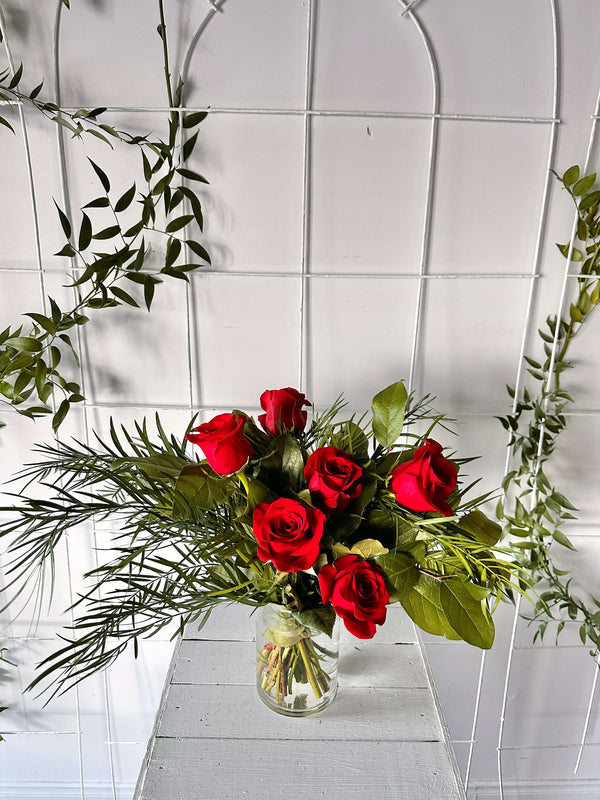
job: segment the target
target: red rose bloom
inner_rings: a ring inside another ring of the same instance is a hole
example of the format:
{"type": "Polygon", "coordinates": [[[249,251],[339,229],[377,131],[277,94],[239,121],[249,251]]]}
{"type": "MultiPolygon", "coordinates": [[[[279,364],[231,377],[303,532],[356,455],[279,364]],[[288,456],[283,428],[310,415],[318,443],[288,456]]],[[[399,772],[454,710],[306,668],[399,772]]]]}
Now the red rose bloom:
{"type": "Polygon", "coordinates": [[[232,413],[225,413],[216,416],[211,420],[193,429],[193,433],[187,434],[185,438],[189,441],[200,446],[209,464],[215,472],[224,475],[235,473],[243,467],[253,456],[253,448],[243,434],[243,428],[247,418],[241,414],[237,416],[232,413]]]}
{"type": "Polygon", "coordinates": [[[271,503],[260,503],[253,512],[253,532],[258,542],[257,555],[264,562],[271,561],[279,572],[295,572],[311,568],[318,558],[320,543],[324,529],[325,515],[317,509],[290,498],[281,498],[271,503]]]}
{"type": "Polygon", "coordinates": [[[325,511],[334,513],[344,511],[353,499],[357,497],[361,491],[362,468],[355,463],[350,455],[344,451],[333,447],[323,447],[312,453],[307,460],[304,473],[311,494],[311,498],[315,505],[325,511]]]}
{"type": "Polygon", "coordinates": [[[336,559],[333,564],[324,566],[318,575],[323,603],[331,603],[337,615],[341,617],[347,630],[358,638],[365,639],[372,638],[376,631],[376,625],[385,623],[389,596],[381,569],[376,565],[361,559],[356,555],[350,554],[336,559]]]}
{"type": "Polygon", "coordinates": [[[434,511],[446,516],[452,516],[455,510],[445,501],[457,485],[457,468],[441,454],[442,446],[434,440],[427,439],[425,444],[416,450],[412,459],[399,465],[392,470],[390,486],[399,504],[411,510],[419,512],[434,511]]]}
{"type": "Polygon", "coordinates": [[[292,388],[287,388],[276,390],[266,390],[261,396],[260,400],[261,406],[266,413],[259,416],[258,419],[264,430],[273,435],[277,435],[286,431],[296,433],[304,431],[307,420],[307,413],[302,407],[312,405],[306,399],[305,395],[292,388]]]}

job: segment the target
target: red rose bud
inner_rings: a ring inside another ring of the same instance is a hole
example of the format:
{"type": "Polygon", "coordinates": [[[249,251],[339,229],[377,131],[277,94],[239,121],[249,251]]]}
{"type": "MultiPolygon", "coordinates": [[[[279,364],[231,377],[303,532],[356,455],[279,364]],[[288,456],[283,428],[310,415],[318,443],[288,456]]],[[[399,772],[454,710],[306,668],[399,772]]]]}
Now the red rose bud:
{"type": "Polygon", "coordinates": [[[276,390],[267,390],[261,395],[260,402],[265,414],[259,415],[258,419],[264,430],[273,435],[277,435],[287,431],[294,433],[298,433],[304,430],[307,420],[307,413],[302,407],[312,405],[307,401],[305,395],[292,388],[287,388],[276,390]]]}
{"type": "Polygon", "coordinates": [[[452,516],[455,512],[445,500],[455,489],[457,482],[457,468],[441,454],[443,447],[435,440],[427,439],[425,444],[416,450],[412,459],[392,469],[390,487],[398,503],[411,510],[419,512],[433,511],[445,516],[452,516]]]}
{"type": "Polygon", "coordinates": [[[271,561],[279,572],[295,572],[312,568],[318,557],[321,539],[324,531],[325,515],[317,509],[290,498],[281,498],[271,503],[260,503],[253,512],[253,532],[258,542],[257,555],[264,562],[271,561]]]}
{"type": "Polygon", "coordinates": [[[215,472],[224,475],[232,474],[240,470],[253,456],[253,448],[243,434],[243,428],[247,418],[242,415],[237,416],[232,413],[225,413],[216,416],[211,420],[193,429],[193,433],[187,434],[185,438],[189,441],[200,446],[209,464],[215,472]]]}
{"type": "Polygon", "coordinates": [[[323,604],[331,603],[337,615],[342,619],[347,630],[355,636],[362,639],[372,638],[376,631],[376,626],[385,622],[389,597],[382,571],[377,565],[361,559],[357,555],[349,554],[336,559],[333,564],[322,567],[318,575],[323,604]]]}
{"type": "Polygon", "coordinates": [[[312,500],[316,506],[326,512],[337,513],[344,511],[353,499],[357,497],[361,491],[362,468],[355,463],[350,455],[344,451],[333,447],[323,447],[313,452],[307,460],[304,472],[312,500]]]}

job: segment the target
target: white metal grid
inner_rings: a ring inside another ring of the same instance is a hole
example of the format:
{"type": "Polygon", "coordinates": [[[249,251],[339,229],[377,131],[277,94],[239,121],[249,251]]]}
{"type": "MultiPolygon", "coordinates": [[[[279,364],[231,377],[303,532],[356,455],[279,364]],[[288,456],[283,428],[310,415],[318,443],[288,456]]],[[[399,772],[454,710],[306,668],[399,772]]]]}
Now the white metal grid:
{"type": "MultiPolygon", "coordinates": [[[[522,357],[533,332],[532,306],[537,283],[541,277],[540,264],[544,233],[548,214],[550,177],[549,170],[542,189],[535,251],[530,273],[493,273],[429,274],[433,203],[438,163],[438,134],[440,120],[548,126],[549,130],[547,163],[549,169],[554,166],[557,132],[560,121],[559,97],[560,75],[560,28],[555,0],[548,0],[547,9],[552,18],[554,53],[552,108],[548,117],[503,115],[445,114],[440,111],[440,72],[428,34],[418,16],[418,0],[397,0],[400,15],[417,30],[425,51],[431,74],[432,98],[431,112],[327,110],[313,108],[313,89],[315,70],[314,42],[318,0],[307,0],[304,108],[264,108],[210,107],[211,114],[291,115],[303,117],[302,233],[299,272],[221,270],[217,269],[203,270],[203,274],[233,280],[239,277],[283,278],[298,282],[299,294],[298,385],[310,394],[312,375],[308,313],[311,301],[310,288],[313,281],[344,279],[392,280],[415,279],[415,274],[364,272],[324,272],[311,269],[309,251],[311,232],[312,118],[332,116],[357,118],[418,119],[430,120],[426,197],[423,210],[423,222],[416,305],[411,350],[409,388],[420,390],[416,373],[421,356],[424,300],[430,280],[519,279],[530,283],[515,385],[521,384],[522,357]]],[[[39,223],[26,120],[22,107],[17,107],[25,153],[25,165],[34,227],[40,296],[45,301],[45,276],[55,270],[45,267],[40,245],[39,223]]],[[[510,710],[509,688],[514,659],[521,648],[515,643],[519,618],[516,608],[507,659],[501,715],[498,734],[498,774],[500,797],[504,797],[503,784],[502,753],[516,747],[504,744],[504,723],[510,710]]],[[[189,364],[188,405],[161,404],[158,410],[212,410],[221,404],[202,404],[200,384],[194,392],[192,373],[194,360],[191,333],[195,308],[189,291],[186,296],[187,359],[189,364]]],[[[208,0],[206,15],[191,40],[183,61],[182,74],[186,77],[193,51],[208,23],[215,15],[235,12],[235,1],[208,0]]],[[[464,743],[470,746],[465,780],[468,786],[478,729],[486,658],[485,652],[481,659],[471,737],[464,743]]],[[[587,742],[588,728],[595,698],[598,670],[590,663],[592,677],[589,701],[582,727],[581,740],[576,743],[579,753],[574,769],[578,767],[584,747],[599,743],[587,742]]],[[[86,437],[90,430],[88,412],[101,408],[157,408],[156,404],[96,401],[90,397],[83,406],[86,437]]],[[[60,127],[57,136],[57,154],[60,170],[64,208],[70,208],[66,145],[60,127]]],[[[60,99],[60,43],[62,2],[56,0],[56,22],[54,30],[54,76],[56,97],[60,99]]],[[[113,798],[117,797],[112,758],[113,739],[110,726],[111,712],[108,687],[105,679],[104,684],[107,739],[113,798]]],[[[113,112],[164,114],[169,108],[114,106],[107,110],[113,112]]],[[[80,800],[85,800],[86,789],[81,748],[82,731],[77,700],[78,735],[80,758],[80,800]]],[[[562,311],[571,276],[567,264],[557,310],[562,311]]],[[[595,143],[599,110],[597,106],[592,118],[588,157],[595,143]]],[[[11,32],[3,30],[4,46],[10,66],[14,70],[9,45],[11,32]]],[[[4,267],[5,272],[27,272],[22,268],[4,267]]],[[[85,329],[80,342],[84,352],[87,346],[85,329]]],[[[597,416],[600,411],[592,410],[585,413],[597,416]]],[[[80,377],[84,385],[87,377],[83,371],[80,377]]],[[[206,110],[199,106],[185,110],[206,110]]],[[[574,747],[572,742],[561,747],[574,747]]]]}

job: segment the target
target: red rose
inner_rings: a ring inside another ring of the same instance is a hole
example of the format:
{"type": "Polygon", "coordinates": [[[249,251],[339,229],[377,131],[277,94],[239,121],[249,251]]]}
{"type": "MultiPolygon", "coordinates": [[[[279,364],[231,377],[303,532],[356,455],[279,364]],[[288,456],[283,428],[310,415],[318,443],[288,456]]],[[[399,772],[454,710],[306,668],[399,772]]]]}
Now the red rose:
{"type": "Polygon", "coordinates": [[[341,617],[347,630],[358,638],[366,639],[374,637],[377,624],[382,625],[385,621],[389,596],[381,569],[376,565],[361,559],[356,555],[350,554],[336,559],[333,564],[322,567],[318,575],[323,603],[331,603],[337,615],[341,617]]]}
{"type": "Polygon", "coordinates": [[[189,441],[200,446],[209,464],[215,472],[225,475],[237,472],[252,458],[253,452],[252,446],[244,436],[243,428],[247,418],[242,415],[237,416],[232,413],[225,413],[216,416],[211,420],[193,429],[193,433],[187,434],[185,438],[189,441]]]}
{"type": "Polygon", "coordinates": [[[317,509],[290,498],[280,498],[272,503],[261,503],[255,509],[253,515],[253,532],[258,542],[257,555],[264,562],[271,561],[279,572],[295,572],[311,568],[318,558],[320,543],[324,529],[325,515],[317,509]]]}
{"type": "Polygon", "coordinates": [[[390,486],[399,504],[411,510],[420,512],[433,511],[446,516],[452,516],[455,510],[445,501],[455,488],[457,481],[457,468],[441,454],[442,446],[434,440],[427,439],[425,444],[416,450],[412,459],[399,465],[392,470],[390,486]]]}
{"type": "Polygon", "coordinates": [[[327,512],[340,512],[345,510],[352,500],[360,494],[361,486],[362,468],[355,463],[350,455],[344,451],[333,447],[324,447],[317,450],[310,455],[305,466],[304,473],[310,492],[312,500],[316,506],[327,512]]]}
{"type": "Polygon", "coordinates": [[[286,431],[297,433],[303,431],[307,420],[307,412],[301,407],[312,405],[306,399],[305,395],[289,387],[284,389],[264,391],[260,399],[261,406],[266,413],[259,416],[258,419],[264,430],[273,435],[277,435],[286,431]]]}

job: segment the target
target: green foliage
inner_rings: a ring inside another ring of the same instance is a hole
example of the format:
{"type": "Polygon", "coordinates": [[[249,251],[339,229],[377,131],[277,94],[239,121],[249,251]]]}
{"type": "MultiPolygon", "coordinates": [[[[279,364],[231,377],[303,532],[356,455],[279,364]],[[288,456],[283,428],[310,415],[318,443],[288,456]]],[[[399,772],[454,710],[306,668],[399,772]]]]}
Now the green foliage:
{"type": "MultiPolygon", "coordinates": [[[[50,681],[56,693],[108,665],[130,644],[159,631],[175,619],[178,632],[191,622],[204,620],[218,602],[238,602],[256,606],[272,603],[285,607],[303,625],[330,633],[335,617],[333,607],[323,605],[318,578],[318,569],[346,554],[377,565],[388,588],[390,602],[401,602],[411,617],[426,630],[486,648],[492,645],[494,629],[490,613],[491,600],[518,590],[518,574],[498,551],[492,553],[497,527],[456,492],[454,516],[413,512],[400,505],[388,486],[392,469],[408,453],[395,444],[390,452],[378,444],[370,455],[364,443],[372,421],[336,421],[335,416],[343,404],[341,400],[316,418],[306,432],[265,435],[247,414],[242,433],[252,445],[252,459],[235,474],[221,475],[186,451],[185,443],[167,435],[156,417],[157,435],[151,436],[144,421],[131,433],[111,427],[110,438],[92,446],[79,443],[38,446],[40,460],[26,467],[18,477],[27,485],[12,504],[0,508],[8,516],[0,525],[0,543],[10,542],[6,564],[8,604],[34,596],[38,604],[44,600],[48,575],[53,576],[55,552],[68,530],[94,522],[109,522],[112,538],[109,549],[98,550],[100,565],[84,574],[86,589],[73,605],[74,620],[61,647],[44,661],[31,687],[50,681]],[[318,514],[323,526],[315,568],[280,573],[270,560],[259,558],[252,514],[257,505],[285,498],[306,505],[318,504],[303,474],[308,459],[316,447],[330,447],[333,443],[350,445],[361,462],[359,493],[346,507],[318,514]],[[45,486],[43,498],[32,496],[29,487],[45,486]]],[[[441,416],[417,401],[417,419],[437,425],[441,416]]],[[[392,397],[400,383],[376,397],[392,397]]],[[[412,419],[410,403],[404,419],[412,419]]]]}
{"type": "Polygon", "coordinates": [[[407,393],[402,381],[388,387],[373,398],[372,408],[373,414],[373,433],[379,443],[388,448],[393,446],[402,432],[407,399],[407,393]]]}
{"type": "Polygon", "coordinates": [[[497,515],[512,543],[512,549],[518,562],[541,588],[533,620],[538,626],[533,640],[543,637],[550,622],[554,622],[557,635],[564,629],[564,616],[580,622],[581,642],[593,644],[593,656],[600,652],[600,615],[571,592],[569,574],[555,566],[553,553],[555,544],[573,550],[574,546],[561,527],[576,517],[571,513],[577,509],[550,482],[544,469],[554,453],[559,436],[567,427],[567,411],[573,403],[573,398],[561,385],[561,374],[574,366],[566,357],[571,343],[588,321],[600,299],[600,191],[594,190],[596,173],[581,177],[581,169],[576,165],[566,170],[563,176],[556,175],[572,198],[577,210],[576,238],[558,247],[563,256],[578,265],[577,294],[565,317],[549,316],[539,333],[545,357],[543,363],[526,355],[527,371],[534,381],[533,386],[523,385],[518,394],[514,388],[507,387],[510,397],[514,399],[513,413],[499,420],[510,435],[510,447],[518,464],[503,478],[504,501],[498,504],[497,515]]]}
{"type": "MultiPolygon", "coordinates": [[[[79,364],[80,352],[78,338],[71,333],[90,321],[88,313],[124,305],[139,308],[132,284],[142,292],[146,308],[150,311],[157,287],[167,278],[188,281],[188,273],[210,263],[210,256],[200,241],[204,224],[201,198],[186,181],[206,183],[206,179],[184,166],[198,139],[197,127],[207,116],[203,113],[184,114],[171,110],[168,140],[130,134],[102,122],[106,108],[85,109],[69,112],[41,99],[43,82],[28,92],[22,87],[24,72],[22,64],[12,77],[8,68],[0,73],[0,99],[31,106],[52,122],[68,130],[76,139],[92,135],[112,146],[134,146],[141,160],[146,184],[139,188],[134,181],[123,191],[116,191],[110,178],[100,165],[88,159],[99,185],[99,192],[81,208],[77,218],[70,219],[68,213],[55,202],[59,224],[67,241],[57,254],[71,260],[73,296],[71,307],[65,310],[51,297],[47,297],[43,311],[26,313],[28,325],[21,324],[0,333],[0,399],[31,419],[51,414],[54,431],[58,429],[72,406],[84,400],[80,383],[66,378],[64,366],[69,360],[79,364]],[[162,238],[163,265],[157,273],[150,263],[154,253],[148,241],[150,234],[154,240],[162,238]],[[112,220],[107,226],[107,210],[112,220]]],[[[171,86],[166,38],[161,33],[169,106],[181,107],[183,87],[181,80],[171,86]]],[[[13,130],[7,121],[0,117],[0,122],[13,130]]],[[[158,0],[162,19],[162,3],[158,0]]]]}

